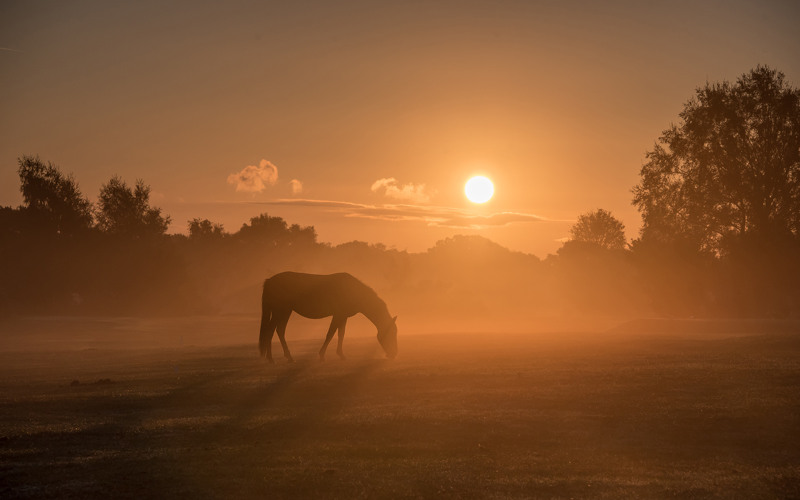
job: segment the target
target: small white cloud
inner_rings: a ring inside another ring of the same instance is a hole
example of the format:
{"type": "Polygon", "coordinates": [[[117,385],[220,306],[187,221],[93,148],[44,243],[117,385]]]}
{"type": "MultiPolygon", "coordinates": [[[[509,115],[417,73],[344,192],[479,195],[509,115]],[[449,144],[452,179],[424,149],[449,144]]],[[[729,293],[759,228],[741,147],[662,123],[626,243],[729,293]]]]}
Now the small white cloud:
{"type": "Polygon", "coordinates": [[[302,182],[296,179],[292,179],[290,182],[291,189],[293,194],[299,194],[303,192],[303,186],[302,182]]]}
{"type": "Polygon", "coordinates": [[[383,178],[374,182],[371,187],[371,191],[378,193],[382,191],[385,196],[396,199],[424,203],[430,201],[430,195],[426,192],[426,188],[425,184],[414,185],[412,182],[401,186],[395,178],[383,178]]]}
{"type": "Polygon", "coordinates": [[[227,179],[228,183],[236,186],[236,191],[251,192],[262,192],[269,185],[273,185],[277,182],[278,176],[278,172],[277,167],[267,160],[262,159],[257,167],[252,165],[246,167],[237,173],[230,174],[227,179]]]}

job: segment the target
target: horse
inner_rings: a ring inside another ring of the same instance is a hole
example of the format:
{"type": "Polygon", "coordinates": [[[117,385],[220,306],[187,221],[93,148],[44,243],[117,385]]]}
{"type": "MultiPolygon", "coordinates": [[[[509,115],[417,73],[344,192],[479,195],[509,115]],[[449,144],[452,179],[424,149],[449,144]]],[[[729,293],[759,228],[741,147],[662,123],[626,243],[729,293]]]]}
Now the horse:
{"type": "Polygon", "coordinates": [[[294,362],[285,339],[285,330],[290,316],[293,311],[307,318],[318,319],[333,316],[324,342],[319,352],[320,361],[324,361],[326,349],[338,329],[338,341],[337,354],[341,359],[345,359],[342,348],[347,319],[359,313],[367,317],[377,328],[377,338],[388,358],[393,359],[397,354],[397,336],[396,317],[391,317],[386,304],[375,291],[348,273],[321,275],[291,272],[281,272],[264,281],[262,296],[262,312],[259,342],[261,357],[266,356],[268,362],[273,363],[271,348],[273,334],[276,330],[285,356],[289,362],[294,362]]]}

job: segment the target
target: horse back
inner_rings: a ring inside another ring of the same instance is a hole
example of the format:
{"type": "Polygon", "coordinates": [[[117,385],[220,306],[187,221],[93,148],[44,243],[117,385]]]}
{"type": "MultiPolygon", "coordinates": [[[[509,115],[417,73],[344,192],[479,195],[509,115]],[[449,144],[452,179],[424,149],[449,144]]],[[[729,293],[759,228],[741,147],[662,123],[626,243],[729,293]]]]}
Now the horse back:
{"type": "Polygon", "coordinates": [[[359,312],[365,291],[370,289],[349,273],[339,273],[327,275],[321,275],[291,272],[282,272],[266,280],[264,284],[264,290],[262,298],[264,304],[273,309],[291,309],[304,316],[311,318],[319,318],[336,315],[351,316],[359,312]]]}

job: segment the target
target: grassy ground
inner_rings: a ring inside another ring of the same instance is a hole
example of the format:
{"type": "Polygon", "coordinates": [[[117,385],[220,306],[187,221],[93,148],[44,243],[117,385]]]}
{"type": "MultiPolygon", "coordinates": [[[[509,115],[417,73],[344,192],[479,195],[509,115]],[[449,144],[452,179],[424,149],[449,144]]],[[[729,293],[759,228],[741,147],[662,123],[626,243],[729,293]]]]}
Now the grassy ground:
{"type": "Polygon", "coordinates": [[[185,342],[198,330],[177,322],[146,328],[136,322],[120,335],[119,323],[77,325],[72,321],[54,341],[13,341],[19,325],[6,325],[0,358],[0,498],[83,497],[113,498],[360,497],[477,497],[606,498],[683,497],[770,498],[800,497],[800,336],[789,333],[738,332],[736,336],[631,333],[535,335],[451,334],[409,335],[400,338],[401,355],[394,361],[382,360],[375,339],[355,336],[344,343],[349,360],[341,362],[331,352],[325,364],[315,360],[321,338],[289,338],[297,363],[267,366],[257,356],[255,329],[227,337],[233,345],[185,342]],[[158,349],[115,341],[137,331],[163,339],[158,349]],[[96,329],[110,332],[98,348],[79,333],[96,329]]]}

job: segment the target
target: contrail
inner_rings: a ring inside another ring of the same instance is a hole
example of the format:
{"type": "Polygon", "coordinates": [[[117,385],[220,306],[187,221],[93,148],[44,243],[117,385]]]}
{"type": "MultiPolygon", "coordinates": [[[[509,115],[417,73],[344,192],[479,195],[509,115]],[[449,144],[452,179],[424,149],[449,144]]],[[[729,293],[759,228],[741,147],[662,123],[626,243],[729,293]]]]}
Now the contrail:
{"type": "Polygon", "coordinates": [[[15,49],[4,47],[0,47],[0,51],[5,51],[19,53],[24,53],[23,51],[15,49]]]}

